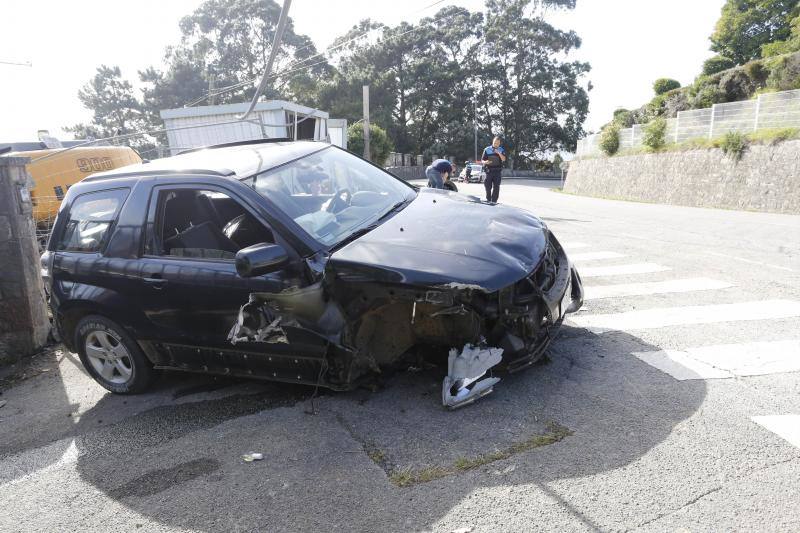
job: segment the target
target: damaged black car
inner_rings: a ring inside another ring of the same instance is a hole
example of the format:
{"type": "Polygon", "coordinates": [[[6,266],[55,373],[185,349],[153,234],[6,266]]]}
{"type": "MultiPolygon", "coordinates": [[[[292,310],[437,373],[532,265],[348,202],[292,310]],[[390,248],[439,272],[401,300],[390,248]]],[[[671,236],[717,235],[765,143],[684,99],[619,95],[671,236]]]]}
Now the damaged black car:
{"type": "Polygon", "coordinates": [[[259,141],[210,148],[94,175],[69,188],[41,261],[57,329],[67,347],[78,353],[85,368],[99,384],[118,394],[145,391],[156,368],[267,379],[347,390],[372,379],[420,346],[449,359],[443,384],[443,403],[451,408],[464,405],[491,391],[497,379],[487,374],[496,364],[515,372],[540,360],[566,314],[581,308],[583,296],[581,279],[556,238],[539,218],[525,211],[451,192],[415,187],[345,150],[320,142],[259,141]]]}

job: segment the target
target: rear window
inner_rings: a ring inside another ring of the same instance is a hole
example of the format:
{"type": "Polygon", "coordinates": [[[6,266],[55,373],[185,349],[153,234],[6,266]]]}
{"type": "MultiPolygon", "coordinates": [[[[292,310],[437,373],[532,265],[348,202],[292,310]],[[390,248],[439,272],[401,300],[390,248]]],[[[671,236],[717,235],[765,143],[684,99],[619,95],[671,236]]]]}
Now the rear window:
{"type": "Polygon", "coordinates": [[[96,252],[101,250],[110,233],[110,229],[116,219],[118,213],[128,194],[129,189],[116,189],[85,194],[76,198],[68,212],[69,219],[65,227],[56,247],[58,251],[96,252]]]}

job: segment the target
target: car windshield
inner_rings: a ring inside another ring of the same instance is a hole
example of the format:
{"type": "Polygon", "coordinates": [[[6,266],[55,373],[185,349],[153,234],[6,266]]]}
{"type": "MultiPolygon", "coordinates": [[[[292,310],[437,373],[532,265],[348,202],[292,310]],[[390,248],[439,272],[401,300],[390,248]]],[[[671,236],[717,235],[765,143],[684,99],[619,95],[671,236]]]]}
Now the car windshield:
{"type": "Polygon", "coordinates": [[[341,149],[330,147],[244,180],[259,193],[270,200],[316,240],[326,246],[333,246],[365,228],[369,228],[390,212],[403,206],[416,196],[415,189],[367,162],[341,149]]]}

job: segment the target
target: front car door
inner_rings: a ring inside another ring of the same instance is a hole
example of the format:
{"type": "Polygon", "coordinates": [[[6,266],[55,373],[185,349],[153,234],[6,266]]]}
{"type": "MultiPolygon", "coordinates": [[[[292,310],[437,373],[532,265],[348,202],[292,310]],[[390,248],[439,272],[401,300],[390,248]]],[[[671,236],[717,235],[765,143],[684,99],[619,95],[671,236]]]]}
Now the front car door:
{"type": "Polygon", "coordinates": [[[238,319],[240,307],[248,302],[251,293],[279,293],[303,286],[302,261],[286,241],[276,232],[232,190],[214,184],[160,183],[152,189],[145,228],[143,251],[140,264],[141,306],[156,332],[158,350],[164,359],[159,366],[226,374],[262,376],[280,380],[314,383],[327,347],[327,341],[289,323],[280,327],[280,334],[269,335],[259,342],[243,340],[233,343],[229,336],[238,319]],[[251,278],[237,276],[234,259],[238,249],[263,242],[279,244],[289,251],[290,263],[282,270],[251,278]]]}

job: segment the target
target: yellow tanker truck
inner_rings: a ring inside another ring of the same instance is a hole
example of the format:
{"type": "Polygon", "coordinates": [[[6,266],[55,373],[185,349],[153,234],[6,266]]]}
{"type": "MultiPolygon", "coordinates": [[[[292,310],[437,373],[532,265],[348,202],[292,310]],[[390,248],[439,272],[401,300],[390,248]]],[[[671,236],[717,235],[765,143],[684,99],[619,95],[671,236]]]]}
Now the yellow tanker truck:
{"type": "Polygon", "coordinates": [[[63,198],[68,188],[93,173],[117,168],[143,162],[136,151],[128,147],[100,146],[102,147],[78,147],[66,149],[49,149],[14,152],[3,154],[30,158],[31,162],[27,166],[27,171],[32,177],[34,185],[31,191],[34,218],[38,224],[46,224],[54,219],[63,198]]]}

